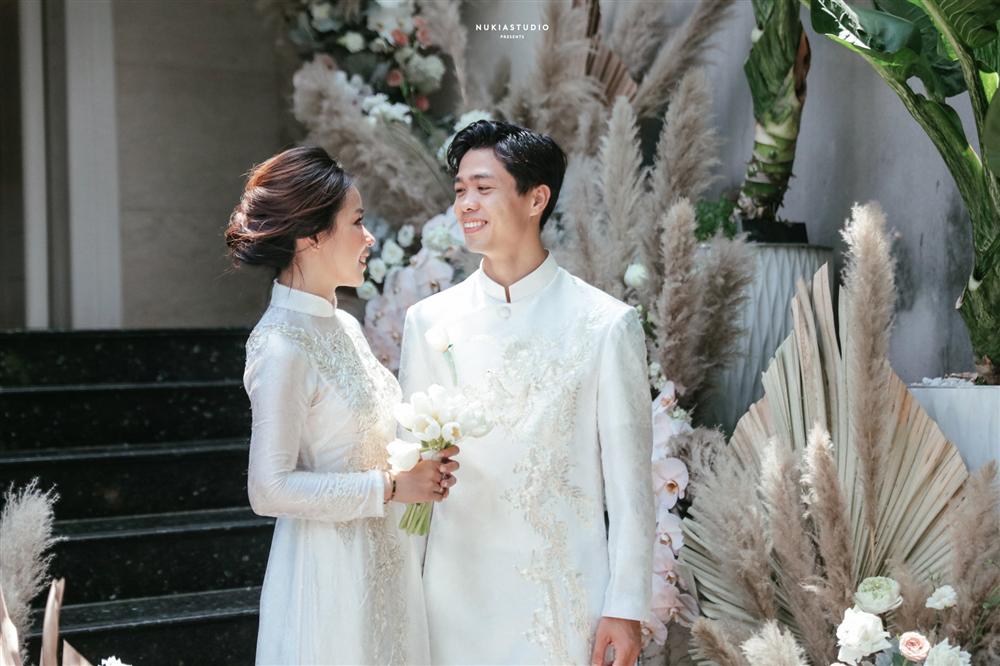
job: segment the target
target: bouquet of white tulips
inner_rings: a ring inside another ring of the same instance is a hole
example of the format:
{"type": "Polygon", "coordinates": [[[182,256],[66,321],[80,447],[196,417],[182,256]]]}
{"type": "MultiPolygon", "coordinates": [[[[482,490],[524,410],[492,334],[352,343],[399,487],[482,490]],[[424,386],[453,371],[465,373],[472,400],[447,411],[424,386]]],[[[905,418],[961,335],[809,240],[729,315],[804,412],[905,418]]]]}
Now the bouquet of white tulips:
{"type": "MultiPolygon", "coordinates": [[[[412,395],[409,403],[402,403],[397,406],[395,415],[400,425],[418,439],[419,443],[396,440],[389,444],[389,461],[394,471],[407,471],[415,466],[421,458],[436,458],[440,451],[450,446],[460,444],[466,437],[483,437],[493,428],[477,405],[471,404],[462,396],[436,384],[430,386],[426,392],[417,392],[412,395]]],[[[428,532],[431,513],[431,502],[409,505],[400,523],[400,528],[411,534],[424,535],[428,532]]]]}

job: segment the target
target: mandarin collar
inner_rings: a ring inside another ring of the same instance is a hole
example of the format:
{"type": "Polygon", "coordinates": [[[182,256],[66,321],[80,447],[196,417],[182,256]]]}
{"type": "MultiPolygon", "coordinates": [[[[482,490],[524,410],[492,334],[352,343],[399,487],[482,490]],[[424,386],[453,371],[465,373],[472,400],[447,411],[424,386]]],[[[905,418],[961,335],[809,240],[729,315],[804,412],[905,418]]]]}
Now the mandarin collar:
{"type": "Polygon", "coordinates": [[[554,279],[559,267],[552,253],[548,252],[546,258],[539,267],[507,288],[489,278],[483,269],[482,260],[478,271],[480,284],[487,295],[500,301],[508,302],[515,302],[529,298],[545,287],[554,279]],[[507,297],[508,291],[510,296],[509,301],[507,297]]]}
{"type": "Polygon", "coordinates": [[[333,317],[336,309],[336,301],[332,302],[317,295],[285,286],[274,280],[271,296],[270,305],[318,317],[333,317]]]}

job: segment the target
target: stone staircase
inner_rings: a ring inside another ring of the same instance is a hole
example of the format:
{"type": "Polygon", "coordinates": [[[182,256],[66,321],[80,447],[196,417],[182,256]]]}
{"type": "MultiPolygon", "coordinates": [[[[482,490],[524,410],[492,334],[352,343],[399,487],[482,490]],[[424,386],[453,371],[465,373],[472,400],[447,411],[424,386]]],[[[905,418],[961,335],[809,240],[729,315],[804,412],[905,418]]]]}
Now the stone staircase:
{"type": "MultiPolygon", "coordinates": [[[[113,654],[132,665],[252,664],[257,630],[257,605],[274,521],[252,514],[245,496],[249,407],[241,382],[247,329],[219,330],[60,332],[0,332],[0,486],[21,485],[38,476],[42,488],[55,487],[60,496],[56,509],[55,533],[61,540],[55,547],[51,575],[66,579],[60,634],[93,663],[113,654]]],[[[38,610],[27,640],[32,659],[37,658],[46,591],[32,602],[38,610]]]]}

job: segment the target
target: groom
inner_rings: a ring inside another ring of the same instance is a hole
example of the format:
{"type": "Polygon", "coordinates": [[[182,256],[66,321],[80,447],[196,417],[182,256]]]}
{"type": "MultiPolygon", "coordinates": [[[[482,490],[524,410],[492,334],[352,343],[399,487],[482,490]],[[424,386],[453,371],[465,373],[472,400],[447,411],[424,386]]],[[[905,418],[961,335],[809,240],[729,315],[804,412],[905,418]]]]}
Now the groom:
{"type": "Polygon", "coordinates": [[[615,666],[634,665],[640,649],[640,623],[649,610],[654,518],[650,467],[651,431],[644,335],[636,310],[562,270],[543,247],[539,233],[555,207],[566,166],[566,155],[551,138],[504,122],[478,121],[458,133],[448,150],[448,163],[454,175],[455,209],[469,249],[484,256],[479,270],[459,284],[409,308],[404,329],[400,378],[406,396],[431,384],[454,385],[482,405],[495,423],[491,434],[462,446],[463,483],[453,487],[449,501],[436,506],[426,548],[424,576],[432,658],[434,664],[604,664],[606,649],[613,648],[615,666]]]}

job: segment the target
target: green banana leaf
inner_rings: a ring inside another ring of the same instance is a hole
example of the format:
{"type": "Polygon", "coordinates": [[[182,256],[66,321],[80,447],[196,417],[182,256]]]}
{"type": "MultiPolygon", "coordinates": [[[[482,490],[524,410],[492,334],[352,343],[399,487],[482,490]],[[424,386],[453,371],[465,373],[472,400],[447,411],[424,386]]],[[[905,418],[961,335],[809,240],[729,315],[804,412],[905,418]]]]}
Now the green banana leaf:
{"type": "Polygon", "coordinates": [[[953,52],[950,52],[947,42],[936,28],[930,16],[918,5],[908,0],[877,0],[876,7],[881,10],[912,23],[920,33],[921,43],[911,73],[922,81],[929,95],[937,101],[959,94],[967,89],[961,68],[953,52]]]}
{"type": "MultiPolygon", "coordinates": [[[[974,49],[985,46],[996,40],[1000,34],[996,25],[1000,18],[1000,4],[995,0],[928,0],[928,4],[935,6],[940,12],[944,20],[954,32],[959,41],[969,48],[974,49]]],[[[914,4],[924,4],[919,0],[914,0],[914,4]]]]}
{"type": "Polygon", "coordinates": [[[982,148],[984,161],[993,173],[1000,174],[1000,102],[998,97],[994,96],[989,106],[985,117],[982,148]]]}

